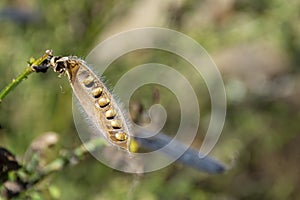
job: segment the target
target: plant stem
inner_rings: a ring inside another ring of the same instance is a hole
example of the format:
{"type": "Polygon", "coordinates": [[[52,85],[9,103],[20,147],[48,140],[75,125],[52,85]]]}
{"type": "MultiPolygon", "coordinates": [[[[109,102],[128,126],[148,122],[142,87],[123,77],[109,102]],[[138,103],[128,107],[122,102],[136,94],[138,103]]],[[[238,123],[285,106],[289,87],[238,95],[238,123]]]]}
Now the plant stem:
{"type": "Polygon", "coordinates": [[[46,166],[43,168],[41,176],[45,176],[50,174],[56,171],[59,171],[68,166],[76,163],[83,160],[84,155],[88,154],[87,153],[95,151],[95,149],[105,146],[107,144],[103,138],[98,138],[100,139],[93,139],[81,145],[75,149],[71,152],[66,153],[62,155],[50,163],[46,166]]]}
{"type": "Polygon", "coordinates": [[[11,91],[18,85],[22,82],[22,80],[26,79],[28,75],[32,73],[33,72],[30,67],[27,67],[24,72],[20,74],[17,78],[13,79],[12,80],[10,84],[6,86],[2,91],[1,89],[0,96],[0,104],[2,101],[10,91],[11,91]]]}
{"type": "MultiPolygon", "coordinates": [[[[36,173],[32,174],[30,179],[29,182],[24,181],[30,186],[26,188],[24,189],[27,190],[31,187],[32,187],[41,181],[46,177],[55,172],[60,171],[67,167],[71,165],[74,165],[84,160],[86,154],[90,152],[95,151],[95,149],[103,147],[107,144],[103,138],[98,138],[100,139],[93,139],[83,144],[71,151],[67,152],[65,152],[57,158],[47,165],[43,167],[44,168],[40,171],[36,171],[36,173]]],[[[22,169],[18,171],[19,175],[23,173],[22,169]]]]}
{"type": "Polygon", "coordinates": [[[0,95],[0,104],[4,98],[17,86],[25,79],[26,79],[28,75],[35,71],[32,68],[32,66],[38,66],[42,64],[48,57],[48,55],[46,52],[45,54],[36,60],[34,59],[31,60],[28,67],[23,71],[20,75],[13,79],[12,80],[5,88],[1,90],[0,95]]]}

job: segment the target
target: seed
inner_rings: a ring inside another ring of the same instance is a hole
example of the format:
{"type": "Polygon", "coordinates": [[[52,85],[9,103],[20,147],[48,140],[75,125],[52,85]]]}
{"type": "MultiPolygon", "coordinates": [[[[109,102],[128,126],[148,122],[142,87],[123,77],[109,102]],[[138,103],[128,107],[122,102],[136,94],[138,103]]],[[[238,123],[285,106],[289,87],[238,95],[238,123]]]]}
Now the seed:
{"type": "Polygon", "coordinates": [[[100,97],[100,96],[102,92],[102,88],[100,87],[96,87],[98,88],[93,89],[91,92],[93,96],[93,97],[97,98],[100,97]]]}
{"type": "Polygon", "coordinates": [[[111,119],[112,118],[116,115],[116,111],[114,109],[110,109],[105,112],[105,116],[107,119],[111,119]]]}
{"type": "Polygon", "coordinates": [[[110,122],[112,127],[116,129],[118,129],[122,127],[122,124],[120,120],[113,120],[110,122]]]}
{"type": "Polygon", "coordinates": [[[127,137],[126,133],[122,132],[119,132],[115,134],[115,138],[119,141],[124,141],[128,138],[127,137]]]}
{"type": "Polygon", "coordinates": [[[108,98],[104,97],[103,97],[98,100],[98,104],[100,107],[104,107],[108,105],[110,102],[110,100],[108,98]]]}
{"type": "Polygon", "coordinates": [[[92,76],[88,76],[83,82],[86,87],[92,87],[94,83],[94,78],[92,76]]]}

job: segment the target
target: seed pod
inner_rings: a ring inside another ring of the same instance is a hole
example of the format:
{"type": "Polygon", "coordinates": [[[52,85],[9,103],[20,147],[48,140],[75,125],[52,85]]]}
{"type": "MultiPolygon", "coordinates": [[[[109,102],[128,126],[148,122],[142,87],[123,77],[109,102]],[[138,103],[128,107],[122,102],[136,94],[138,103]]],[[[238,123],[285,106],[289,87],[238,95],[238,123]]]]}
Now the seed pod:
{"type": "Polygon", "coordinates": [[[86,113],[91,121],[103,134],[108,141],[112,144],[122,148],[128,152],[130,148],[130,143],[129,130],[128,125],[122,112],[118,104],[111,93],[99,78],[92,71],[88,66],[86,62],[74,56],[68,57],[52,57],[49,64],[55,71],[61,74],[66,73],[74,93],[86,113]]]}

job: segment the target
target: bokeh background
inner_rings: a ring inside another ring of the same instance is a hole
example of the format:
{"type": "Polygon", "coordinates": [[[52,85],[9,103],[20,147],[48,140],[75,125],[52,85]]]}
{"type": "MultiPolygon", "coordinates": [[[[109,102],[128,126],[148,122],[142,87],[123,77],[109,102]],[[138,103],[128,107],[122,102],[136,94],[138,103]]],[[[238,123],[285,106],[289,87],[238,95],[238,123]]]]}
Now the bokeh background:
{"type": "MultiPolygon", "coordinates": [[[[300,111],[299,91],[300,83],[300,2],[296,0],[285,1],[279,0],[208,0],[204,1],[186,0],[141,0],[109,1],[87,0],[44,1],[30,0],[1,0],[0,5],[0,89],[26,68],[26,62],[31,56],[38,57],[47,49],[53,49],[56,55],[75,55],[84,58],[93,47],[106,38],[121,31],[139,27],[154,26],[169,28],[179,31],[195,39],[208,51],[220,70],[226,87],[228,108],[224,130],[219,141],[211,155],[226,163],[229,169],[226,173],[219,175],[208,175],[178,164],[171,165],[159,171],[139,176],[118,172],[103,165],[90,156],[82,162],[52,175],[36,186],[29,195],[37,199],[145,199],[149,200],[164,199],[214,199],[218,200],[257,199],[300,199],[300,180],[299,176],[300,156],[300,111]]],[[[72,93],[66,78],[58,78],[56,74],[50,71],[45,74],[32,74],[0,104],[0,145],[10,150],[22,160],[32,141],[37,137],[48,131],[56,131],[59,135],[59,140],[49,153],[52,159],[62,151],[73,149],[81,144],[75,129],[72,116],[72,93]]],[[[196,77],[188,63],[165,52],[144,50],[128,54],[117,60],[106,73],[106,78],[112,86],[125,71],[139,64],[150,62],[159,62],[173,67],[188,77],[197,92],[201,111],[200,130],[193,147],[198,148],[204,136],[210,114],[210,99],[204,83],[196,77]]],[[[168,90],[159,86],[147,86],[135,93],[133,100],[147,108],[155,101],[159,92],[159,101],[166,106],[169,116],[164,131],[172,135],[178,126],[179,113],[175,99],[168,90]]]]}

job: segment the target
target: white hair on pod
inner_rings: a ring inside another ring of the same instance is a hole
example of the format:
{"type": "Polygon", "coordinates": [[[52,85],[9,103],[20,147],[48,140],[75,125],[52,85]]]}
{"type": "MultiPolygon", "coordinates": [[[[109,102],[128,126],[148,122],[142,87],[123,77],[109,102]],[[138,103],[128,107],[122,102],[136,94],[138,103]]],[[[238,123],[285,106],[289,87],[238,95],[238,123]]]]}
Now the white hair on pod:
{"type": "Polygon", "coordinates": [[[119,147],[126,151],[130,151],[130,143],[129,124],[118,102],[112,93],[96,74],[91,70],[85,61],[74,56],[63,57],[53,56],[50,61],[50,67],[54,69],[54,71],[61,74],[66,73],[69,79],[69,81],[74,93],[83,109],[92,123],[105,137],[110,143],[119,147]]]}

